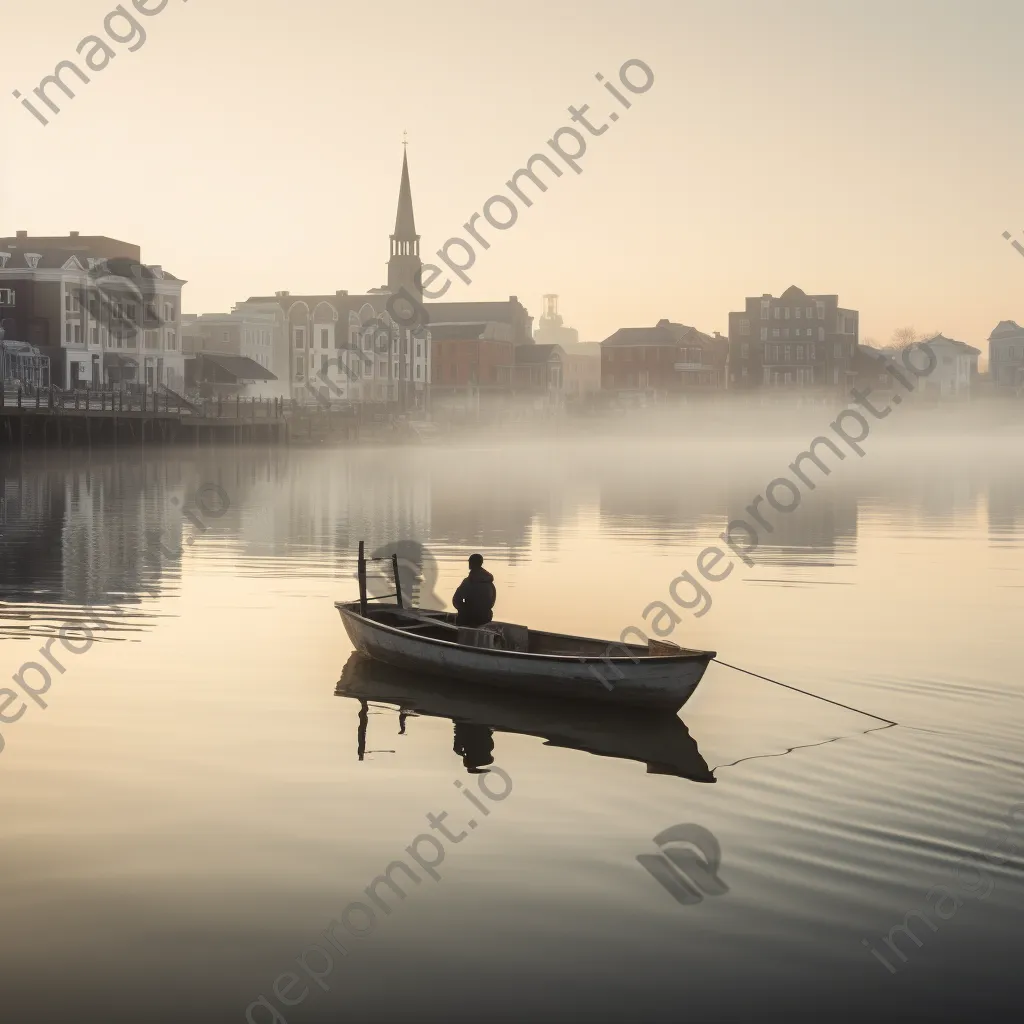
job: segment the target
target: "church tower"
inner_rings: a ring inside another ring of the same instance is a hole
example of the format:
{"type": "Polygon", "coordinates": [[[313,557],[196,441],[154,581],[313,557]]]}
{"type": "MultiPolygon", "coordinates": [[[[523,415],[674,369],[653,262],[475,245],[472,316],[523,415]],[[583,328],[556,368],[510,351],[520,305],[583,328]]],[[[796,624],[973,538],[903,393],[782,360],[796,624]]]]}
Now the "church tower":
{"type": "Polygon", "coordinates": [[[422,292],[418,284],[422,265],[419,252],[419,237],[415,228],[406,148],[404,156],[395,228],[394,232],[390,237],[390,258],[388,264],[388,289],[393,294],[397,294],[404,288],[417,302],[422,300],[422,292]]]}

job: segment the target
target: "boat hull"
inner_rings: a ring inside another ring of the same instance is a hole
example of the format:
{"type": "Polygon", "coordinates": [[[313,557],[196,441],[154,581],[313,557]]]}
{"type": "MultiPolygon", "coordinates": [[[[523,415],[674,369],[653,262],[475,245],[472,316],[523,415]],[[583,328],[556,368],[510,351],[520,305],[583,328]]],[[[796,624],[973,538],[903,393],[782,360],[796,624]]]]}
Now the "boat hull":
{"type": "Polygon", "coordinates": [[[498,649],[475,648],[415,635],[360,615],[358,603],[336,603],[343,623],[356,651],[391,666],[503,690],[533,693],[553,697],[676,711],[686,703],[700,681],[714,652],[682,652],[678,655],[650,656],[644,651],[636,656],[577,656],[528,653],[498,649]]]}

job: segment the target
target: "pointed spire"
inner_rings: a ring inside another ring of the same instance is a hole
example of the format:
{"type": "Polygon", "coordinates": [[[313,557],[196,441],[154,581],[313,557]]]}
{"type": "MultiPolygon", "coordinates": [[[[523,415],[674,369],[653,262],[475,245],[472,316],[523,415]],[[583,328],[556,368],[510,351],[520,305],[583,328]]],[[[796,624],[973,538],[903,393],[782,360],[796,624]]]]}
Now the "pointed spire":
{"type": "Polygon", "coordinates": [[[414,241],[417,237],[415,227],[407,155],[407,149],[403,158],[403,165],[395,229],[392,239],[406,241],[414,241]]]}

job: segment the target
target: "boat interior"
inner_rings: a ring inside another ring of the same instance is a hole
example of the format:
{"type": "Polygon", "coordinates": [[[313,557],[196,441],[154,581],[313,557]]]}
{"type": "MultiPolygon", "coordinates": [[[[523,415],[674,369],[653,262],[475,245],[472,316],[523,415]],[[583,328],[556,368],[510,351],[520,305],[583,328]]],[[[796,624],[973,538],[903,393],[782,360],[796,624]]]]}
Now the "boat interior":
{"type": "MultiPolygon", "coordinates": [[[[400,608],[396,605],[375,604],[367,607],[366,617],[376,622],[427,638],[489,649],[549,655],[624,658],[677,656],[702,653],[688,651],[673,644],[652,640],[646,645],[616,643],[610,652],[609,641],[533,630],[517,624],[493,621],[481,630],[457,626],[455,612],[400,608]]],[[[357,603],[352,610],[359,611],[357,603]]]]}

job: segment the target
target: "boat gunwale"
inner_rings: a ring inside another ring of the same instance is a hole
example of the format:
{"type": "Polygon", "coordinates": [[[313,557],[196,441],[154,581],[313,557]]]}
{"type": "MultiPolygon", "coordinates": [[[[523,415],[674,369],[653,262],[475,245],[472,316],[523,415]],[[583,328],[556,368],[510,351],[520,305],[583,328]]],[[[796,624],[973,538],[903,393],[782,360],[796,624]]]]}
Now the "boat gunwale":
{"type": "MultiPolygon", "coordinates": [[[[609,662],[636,665],[640,663],[668,664],[698,660],[713,660],[718,652],[680,648],[680,654],[634,657],[599,655],[568,655],[515,651],[499,648],[466,647],[455,642],[414,634],[406,630],[379,622],[359,612],[359,602],[345,602],[335,601],[335,606],[339,611],[375,628],[426,643],[438,645],[471,652],[497,656],[570,662],[574,664],[605,663],[609,662]]],[[[625,645],[590,637],[578,637],[570,634],[548,633],[548,635],[620,646],[634,646],[641,650],[638,645],[625,645]]],[[[384,610],[411,611],[393,604],[377,605],[384,610]]]]}

